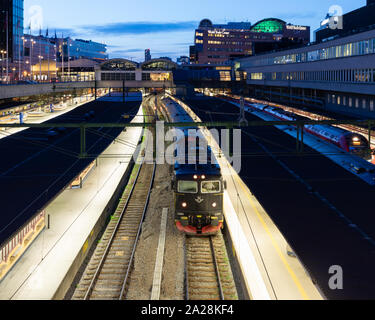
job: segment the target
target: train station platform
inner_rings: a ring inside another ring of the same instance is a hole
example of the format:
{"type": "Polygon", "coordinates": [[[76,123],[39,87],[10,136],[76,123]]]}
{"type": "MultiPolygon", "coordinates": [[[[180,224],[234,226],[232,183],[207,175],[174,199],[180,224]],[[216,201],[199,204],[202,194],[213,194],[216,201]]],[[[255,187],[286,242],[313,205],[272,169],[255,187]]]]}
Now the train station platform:
{"type": "MultiPolygon", "coordinates": [[[[241,268],[245,284],[252,299],[259,300],[320,300],[324,299],[319,290],[314,284],[300,261],[291,250],[287,242],[272,220],[237,173],[230,164],[225,157],[216,157],[221,167],[224,178],[227,182],[227,189],[224,195],[225,217],[233,245],[235,255],[241,268]]],[[[199,117],[184,103],[178,99],[172,98],[177,104],[167,104],[174,121],[201,121],[199,117]],[[190,120],[185,117],[190,115],[190,120]]],[[[208,130],[204,130],[205,138],[214,150],[215,154],[219,153],[219,146],[210,134],[208,130]]]]}
{"type": "MultiPolygon", "coordinates": [[[[35,113],[29,112],[26,122],[32,124],[39,124],[60,116],[73,110],[78,107],[95,100],[95,97],[90,95],[86,95],[79,97],[75,98],[70,102],[61,103],[54,106],[55,108],[54,112],[41,112],[35,113]]],[[[5,131],[3,127],[0,130],[0,139],[4,138],[11,135],[22,131],[28,128],[6,128],[5,131]]],[[[19,123],[19,119],[18,121],[13,121],[10,123],[19,123]]],[[[0,119],[0,123],[7,123],[5,122],[0,119]]]]}
{"type": "MultiPolygon", "coordinates": [[[[142,134],[142,127],[135,127],[122,132],[105,150],[96,160],[96,167],[91,172],[85,181],[82,188],[64,190],[45,210],[47,225],[38,237],[3,279],[0,283],[0,299],[29,300],[40,300],[63,299],[73,280],[91,245],[95,240],[110,213],[111,202],[115,201],[113,196],[119,185],[124,183],[124,175],[128,173],[130,168],[129,164],[142,134]]],[[[141,122],[143,112],[141,105],[137,115],[132,122],[141,122]]]]}
{"type": "MultiPolygon", "coordinates": [[[[328,142],[323,140],[320,138],[309,133],[305,132],[303,136],[303,143],[322,154],[343,168],[372,186],[375,186],[375,176],[373,162],[375,160],[368,161],[355,155],[351,154],[328,142]]],[[[250,113],[266,121],[278,121],[279,119],[266,114],[260,111],[255,111],[251,108],[245,105],[245,111],[250,113]]],[[[282,125],[274,126],[297,140],[298,134],[296,128],[292,126],[282,125]]],[[[240,104],[235,102],[230,101],[230,103],[240,108],[240,104]]]]}

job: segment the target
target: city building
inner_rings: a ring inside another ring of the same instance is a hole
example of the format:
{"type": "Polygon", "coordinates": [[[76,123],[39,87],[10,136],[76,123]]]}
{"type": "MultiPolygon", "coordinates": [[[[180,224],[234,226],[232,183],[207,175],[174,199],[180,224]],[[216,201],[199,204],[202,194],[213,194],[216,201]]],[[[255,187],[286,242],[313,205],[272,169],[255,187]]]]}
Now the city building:
{"type": "Polygon", "coordinates": [[[205,19],[200,22],[198,29],[195,30],[195,36],[194,47],[190,47],[190,58],[192,63],[205,64],[211,63],[214,64],[225,64],[233,54],[242,55],[252,55],[252,42],[250,38],[250,23],[229,23],[226,25],[214,25],[209,19],[205,19]]]}
{"type": "Polygon", "coordinates": [[[57,44],[57,38],[50,38],[42,35],[36,36],[28,34],[24,34],[22,38],[22,51],[24,54],[22,58],[21,69],[21,75],[20,79],[28,79],[36,81],[47,81],[56,78],[56,66],[57,44]]]}
{"type": "Polygon", "coordinates": [[[256,55],[236,60],[236,70],[247,73],[247,89],[249,94],[256,97],[297,106],[310,106],[352,116],[375,118],[375,36],[375,29],[359,32],[346,36],[338,37],[334,39],[297,48],[256,55]]]}
{"type": "Polygon", "coordinates": [[[94,60],[88,59],[78,59],[76,60],[72,60],[69,64],[60,62],[58,62],[56,66],[57,70],[57,77],[63,81],[91,81],[95,80],[95,69],[100,63],[94,60]]]}
{"type": "Polygon", "coordinates": [[[189,64],[190,62],[190,58],[187,56],[179,56],[181,57],[177,58],[177,63],[181,65],[189,64]]]}
{"type": "Polygon", "coordinates": [[[333,17],[329,15],[321,22],[321,26],[314,32],[315,36],[315,41],[320,42],[333,39],[336,37],[347,35],[364,31],[364,30],[373,28],[375,25],[375,0],[367,0],[366,6],[360,8],[345,14],[341,17],[333,17]],[[339,19],[343,19],[340,22],[339,19]]]}
{"type": "Polygon", "coordinates": [[[271,50],[282,48],[298,44],[307,44],[310,40],[310,28],[306,26],[297,26],[289,24],[279,19],[270,18],[262,20],[252,26],[250,22],[233,22],[223,25],[218,24],[214,25],[210,20],[205,19],[200,22],[198,29],[195,30],[195,37],[194,46],[190,47],[190,57],[191,63],[206,64],[210,63],[217,64],[228,64],[231,59],[271,50]]]}
{"type": "Polygon", "coordinates": [[[144,81],[161,82],[169,82],[173,81],[173,71],[177,69],[177,64],[167,59],[153,59],[142,64],[126,59],[111,59],[95,67],[95,76],[96,80],[105,81],[110,81],[117,80],[140,82],[144,81]]]}
{"type": "Polygon", "coordinates": [[[14,81],[26,79],[40,81],[49,81],[57,77],[57,70],[56,61],[67,64],[69,70],[71,61],[84,59],[88,59],[102,62],[108,59],[106,45],[88,40],[64,38],[48,37],[48,30],[44,37],[40,31],[38,36],[23,33],[24,27],[24,0],[0,0],[0,22],[2,27],[0,30],[0,51],[1,73],[1,81],[14,81]]]}
{"type": "Polygon", "coordinates": [[[150,49],[146,49],[145,52],[145,62],[150,61],[151,60],[151,56],[150,49]]]}
{"type": "Polygon", "coordinates": [[[22,55],[22,41],[21,37],[23,36],[24,20],[23,16],[24,6],[24,0],[0,0],[0,22],[1,26],[0,33],[0,51],[2,52],[6,51],[8,53],[4,55],[9,58],[9,62],[15,62],[19,60],[22,55]]]}
{"type": "Polygon", "coordinates": [[[108,59],[107,48],[105,44],[100,43],[89,40],[76,39],[74,40],[69,37],[65,38],[58,38],[57,62],[63,62],[61,61],[68,62],[69,60],[84,59],[88,59],[95,60],[99,62],[102,62],[108,59]]]}
{"type": "Polygon", "coordinates": [[[95,61],[98,63],[106,60],[108,56],[106,53],[106,46],[102,44],[90,41],[82,40],[73,40],[69,38],[48,37],[48,31],[45,36],[41,35],[36,36],[29,34],[24,34],[21,38],[21,51],[23,54],[19,63],[14,64],[12,70],[11,78],[15,80],[19,79],[24,80],[26,79],[36,81],[51,81],[62,75],[66,81],[67,77],[71,80],[93,79],[95,61]],[[92,63],[85,61],[90,59],[92,63]]]}
{"type": "Polygon", "coordinates": [[[189,53],[190,63],[198,63],[198,59],[196,58],[198,58],[197,54],[196,47],[195,45],[191,45],[193,46],[189,46],[189,53]]]}

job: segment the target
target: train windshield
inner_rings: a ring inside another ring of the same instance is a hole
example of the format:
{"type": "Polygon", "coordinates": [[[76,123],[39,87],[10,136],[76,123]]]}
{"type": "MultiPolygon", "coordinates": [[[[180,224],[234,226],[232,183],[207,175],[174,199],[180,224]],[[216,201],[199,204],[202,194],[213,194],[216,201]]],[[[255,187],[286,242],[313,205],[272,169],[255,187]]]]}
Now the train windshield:
{"type": "Polygon", "coordinates": [[[221,184],[220,181],[205,181],[201,183],[201,192],[204,193],[216,193],[220,192],[221,188],[221,184]]]}
{"type": "Polygon", "coordinates": [[[198,191],[198,183],[195,181],[179,181],[178,184],[178,192],[183,193],[197,193],[198,191]]]}

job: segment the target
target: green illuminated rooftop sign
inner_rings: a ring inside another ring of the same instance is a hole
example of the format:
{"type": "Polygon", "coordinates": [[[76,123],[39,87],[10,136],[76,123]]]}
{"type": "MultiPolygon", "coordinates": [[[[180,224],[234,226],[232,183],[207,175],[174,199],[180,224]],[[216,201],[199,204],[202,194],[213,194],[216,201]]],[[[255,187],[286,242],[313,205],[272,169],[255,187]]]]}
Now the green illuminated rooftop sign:
{"type": "Polygon", "coordinates": [[[275,33],[279,32],[283,30],[283,24],[281,21],[271,20],[264,20],[254,25],[251,29],[251,31],[256,32],[271,33],[275,33]]]}

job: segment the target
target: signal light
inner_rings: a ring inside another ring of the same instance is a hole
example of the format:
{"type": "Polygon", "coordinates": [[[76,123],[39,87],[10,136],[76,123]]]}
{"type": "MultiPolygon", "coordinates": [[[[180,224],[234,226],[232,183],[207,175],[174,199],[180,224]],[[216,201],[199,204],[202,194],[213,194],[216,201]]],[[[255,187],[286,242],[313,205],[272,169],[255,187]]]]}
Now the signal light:
{"type": "Polygon", "coordinates": [[[183,208],[186,208],[187,207],[187,203],[185,202],[184,202],[181,204],[183,208]]]}

